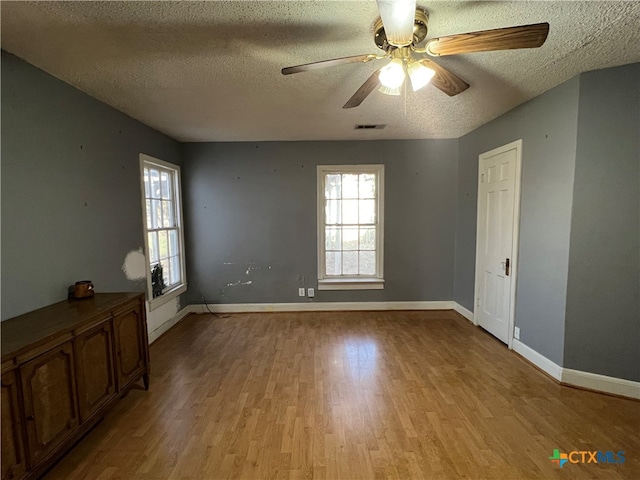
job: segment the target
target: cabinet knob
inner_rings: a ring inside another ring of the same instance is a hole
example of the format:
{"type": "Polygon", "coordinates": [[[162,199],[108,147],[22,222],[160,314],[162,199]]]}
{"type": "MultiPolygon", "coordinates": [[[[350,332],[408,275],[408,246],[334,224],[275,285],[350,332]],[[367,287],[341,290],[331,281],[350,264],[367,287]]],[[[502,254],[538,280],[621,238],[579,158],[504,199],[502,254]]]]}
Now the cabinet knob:
{"type": "Polygon", "coordinates": [[[28,415],[26,418],[27,421],[34,421],[35,419],[36,418],[32,415],[28,415]]]}

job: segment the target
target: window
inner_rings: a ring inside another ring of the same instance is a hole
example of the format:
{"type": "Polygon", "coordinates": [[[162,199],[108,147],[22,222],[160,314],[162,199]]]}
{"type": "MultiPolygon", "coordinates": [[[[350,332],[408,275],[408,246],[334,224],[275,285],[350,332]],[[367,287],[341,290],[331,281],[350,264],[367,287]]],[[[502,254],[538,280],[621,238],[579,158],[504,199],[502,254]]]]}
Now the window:
{"type": "Polygon", "coordinates": [[[182,221],[180,173],[179,167],[143,154],[140,157],[142,183],[145,241],[147,264],[148,297],[150,308],[154,308],[186,291],[182,221]]]}
{"type": "Polygon", "coordinates": [[[351,165],[347,166],[318,166],[318,290],[384,289],[383,270],[383,191],[384,165],[351,165]]]}

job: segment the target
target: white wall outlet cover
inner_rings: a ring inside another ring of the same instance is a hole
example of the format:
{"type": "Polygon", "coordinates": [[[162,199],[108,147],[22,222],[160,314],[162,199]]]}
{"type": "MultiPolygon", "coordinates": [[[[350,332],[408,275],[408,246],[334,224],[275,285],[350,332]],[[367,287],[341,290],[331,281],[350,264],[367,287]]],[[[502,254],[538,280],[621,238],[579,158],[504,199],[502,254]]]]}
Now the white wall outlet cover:
{"type": "Polygon", "coordinates": [[[299,296],[304,297],[305,295],[305,289],[303,288],[299,288],[299,296]]]}
{"type": "Polygon", "coordinates": [[[520,329],[519,327],[515,327],[514,330],[514,338],[519,340],[520,338],[520,329]]]}
{"type": "Polygon", "coordinates": [[[314,288],[308,288],[307,291],[307,295],[310,299],[311,298],[315,296],[315,292],[314,288]]]}

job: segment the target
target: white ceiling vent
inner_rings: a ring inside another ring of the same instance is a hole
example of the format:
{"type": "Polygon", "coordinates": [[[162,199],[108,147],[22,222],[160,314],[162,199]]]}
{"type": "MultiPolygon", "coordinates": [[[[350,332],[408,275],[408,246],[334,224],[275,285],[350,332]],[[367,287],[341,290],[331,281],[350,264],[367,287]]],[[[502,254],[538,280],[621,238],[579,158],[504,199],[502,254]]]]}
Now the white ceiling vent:
{"type": "Polygon", "coordinates": [[[354,129],[359,130],[379,129],[383,129],[388,125],[384,124],[357,124],[354,129]]]}

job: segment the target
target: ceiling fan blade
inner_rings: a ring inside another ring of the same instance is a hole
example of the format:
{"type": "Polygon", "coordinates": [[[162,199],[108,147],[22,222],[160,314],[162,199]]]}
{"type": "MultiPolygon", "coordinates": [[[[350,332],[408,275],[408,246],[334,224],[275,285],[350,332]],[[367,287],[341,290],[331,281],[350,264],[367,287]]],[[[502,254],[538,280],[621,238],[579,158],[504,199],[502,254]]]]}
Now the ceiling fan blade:
{"type": "Polygon", "coordinates": [[[467,53],[526,48],[537,48],[544,44],[549,31],[549,23],[534,24],[459,34],[436,38],[429,40],[426,46],[426,52],[433,56],[440,56],[467,53]]]}
{"type": "Polygon", "coordinates": [[[388,43],[394,46],[405,46],[410,45],[413,41],[413,30],[416,11],[416,0],[377,0],[378,8],[385,32],[388,43]]]}
{"type": "Polygon", "coordinates": [[[435,75],[431,79],[430,83],[434,86],[450,96],[454,96],[466,90],[470,86],[466,82],[448,70],[429,59],[422,59],[418,61],[423,65],[435,71],[435,75]]]}
{"type": "Polygon", "coordinates": [[[347,102],[343,107],[344,109],[353,108],[359,106],[367,97],[372,91],[379,87],[380,83],[379,80],[379,76],[380,70],[376,70],[364,83],[354,94],[347,102]]]}
{"type": "Polygon", "coordinates": [[[282,68],[281,72],[283,75],[287,75],[311,70],[331,67],[351,63],[364,63],[384,57],[380,57],[374,54],[365,54],[363,55],[351,56],[321,61],[300,65],[282,68]]]}

